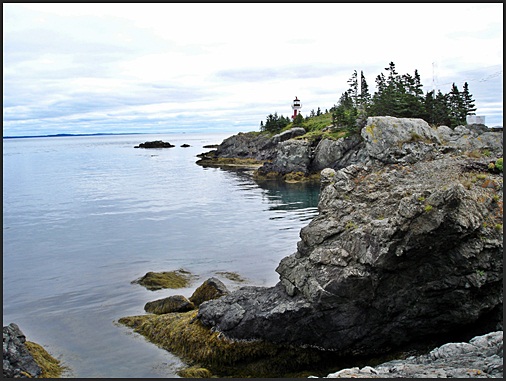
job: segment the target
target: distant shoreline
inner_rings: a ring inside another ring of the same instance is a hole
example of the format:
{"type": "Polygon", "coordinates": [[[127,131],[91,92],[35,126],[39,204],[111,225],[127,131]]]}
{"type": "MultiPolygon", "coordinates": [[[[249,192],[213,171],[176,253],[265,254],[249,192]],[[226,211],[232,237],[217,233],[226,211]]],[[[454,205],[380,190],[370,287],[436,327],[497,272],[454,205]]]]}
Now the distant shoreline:
{"type": "Polygon", "coordinates": [[[30,138],[52,137],[68,137],[89,136],[100,136],[121,135],[143,135],[147,133],[95,133],[87,134],[81,133],[83,134],[57,134],[41,135],[19,136],[4,136],[3,139],[9,139],[30,138]]]}

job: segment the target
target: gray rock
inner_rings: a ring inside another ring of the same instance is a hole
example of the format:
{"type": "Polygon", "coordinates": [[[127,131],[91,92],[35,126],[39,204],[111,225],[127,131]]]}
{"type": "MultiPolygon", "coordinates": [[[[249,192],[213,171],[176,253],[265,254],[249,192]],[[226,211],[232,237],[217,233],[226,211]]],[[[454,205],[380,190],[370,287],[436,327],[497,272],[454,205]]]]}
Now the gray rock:
{"type": "Polygon", "coordinates": [[[362,163],[366,161],[367,157],[362,149],[363,144],[358,136],[353,136],[337,140],[322,139],[317,145],[314,152],[314,156],[311,163],[311,171],[317,172],[325,168],[341,169],[351,164],[362,163]]]}
{"type": "Polygon", "coordinates": [[[468,342],[446,344],[433,350],[429,354],[418,356],[411,356],[405,359],[395,360],[384,363],[374,367],[366,366],[362,368],[356,367],[342,369],[334,373],[329,374],[326,378],[445,378],[503,378],[503,331],[497,331],[473,338],[468,342]]]}
{"type": "Polygon", "coordinates": [[[215,153],[215,157],[232,158],[251,158],[259,160],[267,160],[271,158],[273,154],[276,145],[272,141],[272,140],[268,134],[248,133],[239,133],[224,140],[218,147],[215,153]]]}
{"type": "Polygon", "coordinates": [[[441,143],[439,136],[424,120],[413,118],[397,118],[384,116],[382,117],[368,117],[366,126],[361,131],[361,135],[365,141],[367,154],[385,164],[402,163],[413,163],[417,161],[435,158],[437,151],[436,145],[441,143]]]}
{"type": "Polygon", "coordinates": [[[303,135],[307,132],[306,131],[305,129],[301,127],[295,127],[293,128],[275,135],[271,138],[272,145],[276,145],[284,141],[295,138],[295,137],[303,135]]]}
{"type": "Polygon", "coordinates": [[[39,365],[35,361],[33,357],[25,346],[26,337],[15,323],[13,323],[3,327],[3,378],[35,378],[40,376],[42,371],[39,365]]]}
{"type": "Polygon", "coordinates": [[[304,140],[288,140],[278,144],[276,150],[276,154],[272,161],[264,164],[261,168],[258,169],[259,174],[264,175],[270,172],[275,172],[282,175],[293,172],[301,172],[307,175],[311,159],[310,153],[311,151],[311,147],[310,143],[304,140]]]}
{"type": "MultiPolygon", "coordinates": [[[[374,355],[414,343],[424,342],[426,338],[472,330],[502,329],[502,287],[503,241],[502,230],[494,227],[494,223],[502,223],[502,192],[496,188],[484,188],[478,184],[466,183],[464,169],[468,156],[443,155],[432,160],[382,166],[352,165],[334,172],[326,171],[326,183],[320,194],[319,213],[301,232],[296,252],[282,260],[276,270],[281,280],[275,287],[241,289],[219,299],[201,304],[198,316],[204,324],[219,330],[227,337],[239,339],[262,339],[273,342],[316,347],[344,354],[374,355]],[[231,309],[241,313],[226,314],[231,309]]],[[[502,176],[490,174],[492,180],[502,185],[502,176]]]]}

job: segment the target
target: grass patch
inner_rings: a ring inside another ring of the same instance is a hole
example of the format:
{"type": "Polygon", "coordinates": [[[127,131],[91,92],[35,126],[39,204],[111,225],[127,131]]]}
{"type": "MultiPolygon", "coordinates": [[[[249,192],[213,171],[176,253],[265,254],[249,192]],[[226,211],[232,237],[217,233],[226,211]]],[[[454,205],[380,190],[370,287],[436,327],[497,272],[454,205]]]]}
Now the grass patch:
{"type": "Polygon", "coordinates": [[[60,361],[51,356],[42,346],[36,343],[28,341],[25,341],[25,344],[28,350],[33,357],[35,361],[41,368],[42,372],[39,378],[60,378],[65,368],[61,365],[60,361]]]}
{"type": "Polygon", "coordinates": [[[152,291],[157,290],[169,288],[172,289],[182,288],[186,287],[190,284],[193,277],[191,273],[187,271],[181,269],[176,271],[164,272],[148,272],[142,277],[136,280],[132,281],[132,283],[136,283],[141,285],[152,291]]]}

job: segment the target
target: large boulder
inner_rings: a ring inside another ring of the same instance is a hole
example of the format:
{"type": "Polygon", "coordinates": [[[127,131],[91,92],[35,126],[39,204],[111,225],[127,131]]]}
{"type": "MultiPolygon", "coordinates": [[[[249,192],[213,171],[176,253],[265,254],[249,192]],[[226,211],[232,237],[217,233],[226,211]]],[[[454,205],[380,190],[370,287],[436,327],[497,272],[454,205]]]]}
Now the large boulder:
{"type": "Polygon", "coordinates": [[[382,163],[389,164],[401,162],[406,163],[413,163],[417,161],[430,159],[434,158],[437,152],[437,145],[442,144],[439,135],[423,119],[409,118],[397,118],[386,116],[380,117],[369,117],[365,126],[361,131],[361,135],[365,142],[368,155],[382,163]]]}
{"type": "MultiPolygon", "coordinates": [[[[503,270],[502,191],[502,175],[465,172],[470,159],[466,156],[434,155],[428,149],[421,156],[433,160],[398,163],[377,168],[351,165],[338,171],[326,170],[319,203],[319,214],[301,231],[296,253],[283,259],[276,270],[280,276],[280,282],[272,288],[247,287],[201,305],[198,316],[202,323],[236,339],[261,339],[273,342],[316,347],[346,354],[376,354],[416,342],[480,330],[484,333],[502,327],[502,274],[503,270]]],[[[374,129],[377,140],[368,143],[379,162],[401,158],[384,143],[382,152],[374,146],[389,133],[374,129]]],[[[421,122],[415,131],[426,138],[435,137],[421,122]]],[[[403,135],[394,131],[391,138],[403,141],[403,135]]]]}
{"type": "Polygon", "coordinates": [[[293,172],[300,172],[306,174],[308,173],[309,167],[311,160],[311,146],[310,142],[303,140],[297,140],[292,139],[281,142],[277,145],[276,154],[272,162],[268,162],[258,169],[258,175],[267,175],[272,172],[282,175],[293,172]]]}
{"type": "Polygon", "coordinates": [[[317,145],[314,151],[310,169],[314,172],[320,171],[325,168],[341,169],[351,164],[364,163],[367,161],[367,157],[366,152],[363,148],[363,143],[359,136],[354,135],[349,137],[336,140],[326,139],[322,139],[317,145]]]}

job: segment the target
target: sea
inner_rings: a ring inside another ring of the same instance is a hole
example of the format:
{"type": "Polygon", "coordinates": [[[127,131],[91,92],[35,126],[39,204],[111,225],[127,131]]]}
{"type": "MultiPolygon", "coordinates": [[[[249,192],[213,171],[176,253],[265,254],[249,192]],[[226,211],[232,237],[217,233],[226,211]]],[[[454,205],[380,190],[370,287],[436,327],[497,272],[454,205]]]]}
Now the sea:
{"type": "Polygon", "coordinates": [[[63,377],[92,378],[177,378],[177,371],[186,366],[177,356],[149,342],[143,337],[117,322],[121,317],[145,314],[144,306],[147,302],[173,295],[190,296],[197,287],[210,277],[219,278],[231,291],[246,285],[271,287],[280,280],[275,270],[282,258],[295,252],[300,231],[318,212],[319,184],[290,184],[277,181],[256,182],[249,171],[237,168],[205,168],[196,164],[198,154],[209,151],[204,145],[218,144],[233,133],[176,133],[167,134],[73,136],[3,139],[3,324],[16,323],[29,340],[41,345],[67,368],[63,377]],[[149,272],[180,270],[190,271],[195,277],[187,288],[150,291],[133,282],[149,272]],[[174,144],[174,148],[152,149],[134,148],[138,143],[161,140],[174,144]],[[227,272],[239,275],[244,282],[225,276],[227,272]]]}

